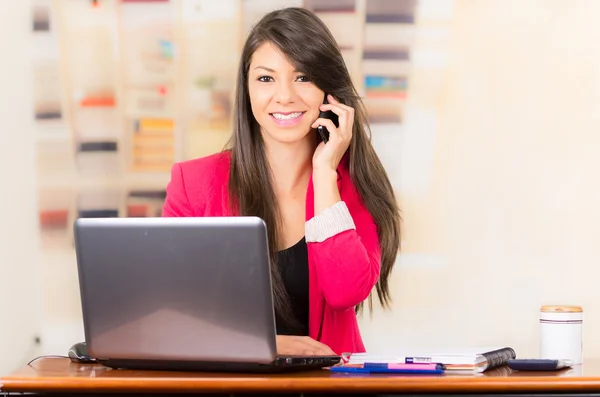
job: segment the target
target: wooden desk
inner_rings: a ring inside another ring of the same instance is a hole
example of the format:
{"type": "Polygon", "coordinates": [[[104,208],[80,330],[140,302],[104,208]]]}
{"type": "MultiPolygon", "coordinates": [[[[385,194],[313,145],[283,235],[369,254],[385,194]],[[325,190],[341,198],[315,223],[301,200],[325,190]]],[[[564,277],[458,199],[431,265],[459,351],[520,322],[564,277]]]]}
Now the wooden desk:
{"type": "Polygon", "coordinates": [[[364,375],[331,373],[326,370],[273,375],[260,375],[114,370],[98,365],[79,365],[62,358],[43,358],[7,376],[0,378],[0,391],[5,393],[20,392],[49,393],[108,393],[129,394],[144,393],[239,394],[250,393],[263,395],[267,393],[288,394],[338,393],[347,394],[492,394],[555,394],[567,392],[571,394],[600,394],[600,361],[587,361],[583,366],[557,372],[538,373],[512,371],[506,367],[475,375],[460,375],[414,376],[364,375]]]}

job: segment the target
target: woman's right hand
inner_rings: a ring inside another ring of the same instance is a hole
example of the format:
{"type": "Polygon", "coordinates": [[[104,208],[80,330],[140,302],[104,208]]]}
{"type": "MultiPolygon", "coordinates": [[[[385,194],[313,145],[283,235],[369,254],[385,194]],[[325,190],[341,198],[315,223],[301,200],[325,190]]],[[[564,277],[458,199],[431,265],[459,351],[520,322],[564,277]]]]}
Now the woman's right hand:
{"type": "Polygon", "coordinates": [[[307,336],[299,336],[277,335],[276,340],[278,354],[283,355],[336,355],[328,346],[307,336]]]}

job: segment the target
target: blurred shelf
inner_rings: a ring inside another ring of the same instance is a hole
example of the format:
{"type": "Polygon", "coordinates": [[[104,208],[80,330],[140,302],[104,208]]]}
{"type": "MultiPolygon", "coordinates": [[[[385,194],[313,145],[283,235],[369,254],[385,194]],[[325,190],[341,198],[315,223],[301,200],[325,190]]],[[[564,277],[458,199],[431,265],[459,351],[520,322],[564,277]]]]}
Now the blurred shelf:
{"type": "Polygon", "coordinates": [[[410,62],[406,60],[392,60],[366,59],[362,64],[362,68],[364,75],[375,75],[398,76],[405,76],[409,75],[412,69],[412,66],[410,62]]]}
{"type": "Polygon", "coordinates": [[[365,47],[363,51],[363,60],[379,60],[383,61],[394,60],[401,60],[408,61],[410,58],[410,53],[409,49],[403,46],[372,46],[368,47],[365,47]]]}
{"type": "Polygon", "coordinates": [[[366,22],[364,32],[364,46],[367,48],[371,47],[386,46],[392,47],[399,44],[409,47],[414,42],[416,35],[416,29],[413,24],[391,23],[379,23],[375,24],[366,22]]]}
{"type": "Polygon", "coordinates": [[[164,190],[135,190],[128,192],[126,203],[126,212],[128,217],[160,217],[162,213],[162,208],[166,195],[166,191],[164,190]]]}
{"type": "Polygon", "coordinates": [[[352,13],[356,12],[356,0],[304,0],[303,5],[305,7],[316,13],[352,13]]]}
{"type": "Polygon", "coordinates": [[[140,161],[135,163],[129,168],[130,170],[138,173],[167,172],[171,169],[173,165],[173,161],[154,161],[150,160],[146,162],[140,161]]]}
{"type": "MultiPolygon", "coordinates": [[[[83,175],[80,173],[62,173],[59,175],[42,175],[38,180],[38,187],[40,191],[46,190],[63,189],[78,191],[93,189],[158,189],[165,188],[170,179],[170,172],[166,171],[160,172],[128,173],[117,176],[111,173],[88,175],[83,175]]],[[[169,166],[169,170],[172,164],[169,166]]]]}
{"type": "Polygon", "coordinates": [[[341,13],[336,12],[326,13],[317,13],[317,15],[327,26],[332,33],[341,48],[353,48],[359,40],[359,36],[363,35],[362,30],[348,30],[349,25],[350,26],[362,25],[361,16],[353,11],[341,13]]]}
{"type": "Polygon", "coordinates": [[[105,0],[31,0],[45,5],[33,12],[31,29],[34,42],[35,106],[38,178],[40,194],[40,222],[52,236],[65,226],[65,211],[69,211],[67,225],[81,212],[86,216],[148,216],[159,213],[174,162],[207,155],[223,149],[231,137],[238,61],[247,31],[264,13],[283,6],[303,6],[312,10],[324,21],[334,35],[355,85],[363,97],[372,123],[400,123],[409,84],[414,30],[415,1],[347,0],[222,0],[215,2],[200,0],[143,1],[105,0]],[[102,194],[108,192],[119,199],[107,207],[93,205],[80,207],[80,198],[102,194]]]}

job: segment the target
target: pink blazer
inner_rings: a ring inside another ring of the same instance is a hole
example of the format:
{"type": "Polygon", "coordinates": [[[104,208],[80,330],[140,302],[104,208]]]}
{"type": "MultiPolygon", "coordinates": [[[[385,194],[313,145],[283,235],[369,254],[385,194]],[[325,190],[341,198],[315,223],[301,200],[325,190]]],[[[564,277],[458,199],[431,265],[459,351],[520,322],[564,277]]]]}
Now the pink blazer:
{"type": "MultiPolygon", "coordinates": [[[[350,178],[347,158],[344,158],[338,168],[338,186],[342,201],[344,201],[353,219],[356,229],[347,230],[337,234],[321,242],[307,242],[309,263],[309,336],[327,345],[338,354],[346,352],[364,352],[365,348],[361,337],[354,307],[368,297],[378,279],[380,271],[380,249],[376,225],[363,203],[350,178]]],[[[231,154],[227,151],[206,157],[177,163],[172,168],[170,181],[167,187],[167,194],[163,209],[163,217],[235,216],[228,209],[228,184],[231,154]]],[[[311,176],[306,199],[306,221],[314,217],[314,190],[311,176]]]]}

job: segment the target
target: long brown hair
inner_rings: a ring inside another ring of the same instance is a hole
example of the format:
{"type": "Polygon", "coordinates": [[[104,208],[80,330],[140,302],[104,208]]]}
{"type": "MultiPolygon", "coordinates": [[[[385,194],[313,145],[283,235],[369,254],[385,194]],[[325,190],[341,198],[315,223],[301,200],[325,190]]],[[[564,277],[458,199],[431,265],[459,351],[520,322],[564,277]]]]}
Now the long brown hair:
{"type": "MultiPolygon", "coordinates": [[[[308,10],[301,8],[286,8],[266,14],[251,30],[243,48],[237,78],[234,118],[234,131],[229,146],[231,150],[231,163],[229,185],[230,204],[241,215],[251,215],[261,217],[267,225],[270,251],[273,259],[280,245],[281,227],[280,213],[273,188],[271,174],[264,148],[260,128],[252,113],[248,85],[248,72],[252,56],[258,47],[266,42],[272,43],[282,51],[296,68],[304,73],[315,85],[341,102],[355,109],[355,117],[351,142],[349,148],[349,170],[351,178],[377,227],[381,251],[381,271],[376,287],[377,296],[384,307],[389,306],[390,298],[388,282],[400,244],[400,213],[390,181],[370,142],[370,132],[364,106],[354,86],[341,54],[334,38],[322,21],[308,10]]],[[[276,312],[284,319],[292,321],[289,301],[280,275],[276,266],[272,266],[274,303],[276,312]]],[[[372,308],[372,294],[369,298],[369,307],[372,308]]],[[[357,311],[362,310],[362,303],[357,306],[357,311]]]]}

